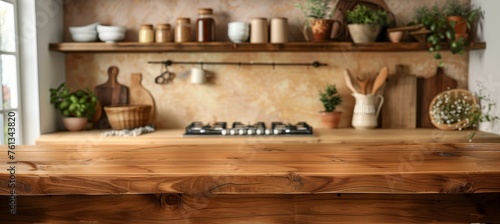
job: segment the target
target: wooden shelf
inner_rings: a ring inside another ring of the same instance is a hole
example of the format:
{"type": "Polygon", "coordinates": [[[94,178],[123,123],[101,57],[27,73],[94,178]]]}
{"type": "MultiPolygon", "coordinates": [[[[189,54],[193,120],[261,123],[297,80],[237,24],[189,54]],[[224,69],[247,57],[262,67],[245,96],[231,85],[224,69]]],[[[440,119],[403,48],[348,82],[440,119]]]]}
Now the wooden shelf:
{"type": "MultiPolygon", "coordinates": [[[[365,44],[355,44],[351,42],[330,42],[322,43],[300,42],[294,42],[283,44],[251,44],[247,43],[241,44],[237,44],[229,42],[191,43],[163,43],[143,44],[136,42],[124,42],[112,43],[94,42],[90,43],[72,42],[64,42],[62,43],[52,43],[48,46],[51,51],[66,52],[70,53],[73,52],[87,53],[102,52],[118,53],[125,52],[391,52],[414,51],[427,51],[426,44],[416,42],[406,43],[400,43],[396,44],[387,42],[380,42],[365,44]]],[[[486,43],[475,43],[469,50],[486,49],[486,43]]]]}

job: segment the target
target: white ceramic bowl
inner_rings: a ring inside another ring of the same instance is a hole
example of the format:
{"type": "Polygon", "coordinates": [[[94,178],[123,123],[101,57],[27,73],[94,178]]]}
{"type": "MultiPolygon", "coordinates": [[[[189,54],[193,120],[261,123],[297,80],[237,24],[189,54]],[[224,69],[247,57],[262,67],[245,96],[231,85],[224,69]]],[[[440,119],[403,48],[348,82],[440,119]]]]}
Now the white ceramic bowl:
{"type": "Polygon", "coordinates": [[[124,34],[126,31],[126,27],[124,26],[109,26],[97,25],[97,31],[99,34],[102,33],[111,33],[109,32],[116,33],[120,33],[124,34]]]}
{"type": "Polygon", "coordinates": [[[71,26],[70,25],[69,30],[71,34],[82,33],[93,32],[91,31],[96,32],[96,28],[99,23],[93,23],[88,25],[82,26],[71,26]]]}
{"type": "Polygon", "coordinates": [[[228,27],[229,29],[236,28],[244,28],[248,29],[249,27],[249,23],[245,22],[230,22],[229,24],[228,22],[228,27]]]}
{"type": "Polygon", "coordinates": [[[247,42],[249,37],[249,33],[248,31],[246,32],[229,32],[228,35],[229,38],[232,42],[237,43],[247,42]]]}
{"type": "Polygon", "coordinates": [[[78,42],[92,42],[97,40],[97,34],[79,33],[75,33],[77,34],[72,34],[72,37],[73,41],[78,42]]]}
{"type": "Polygon", "coordinates": [[[124,33],[112,32],[99,32],[99,34],[98,35],[100,40],[108,43],[112,43],[123,40],[125,36],[125,34],[124,33]]]}

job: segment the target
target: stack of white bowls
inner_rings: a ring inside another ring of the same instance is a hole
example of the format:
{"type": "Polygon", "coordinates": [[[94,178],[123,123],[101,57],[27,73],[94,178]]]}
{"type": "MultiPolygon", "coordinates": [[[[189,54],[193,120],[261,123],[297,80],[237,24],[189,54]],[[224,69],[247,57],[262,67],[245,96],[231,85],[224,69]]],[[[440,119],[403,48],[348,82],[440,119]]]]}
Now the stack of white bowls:
{"type": "Polygon", "coordinates": [[[97,25],[97,29],[98,35],[100,40],[108,43],[112,43],[123,40],[125,37],[126,27],[124,26],[109,26],[97,25]]]}
{"type": "Polygon", "coordinates": [[[89,42],[96,41],[97,39],[97,35],[96,26],[99,24],[97,23],[87,25],[78,27],[76,26],[69,27],[69,31],[72,36],[73,41],[78,42],[89,42]]]}
{"type": "Polygon", "coordinates": [[[250,31],[249,24],[245,22],[230,22],[228,25],[228,36],[231,41],[235,43],[238,43],[247,42],[249,37],[250,31]]]}

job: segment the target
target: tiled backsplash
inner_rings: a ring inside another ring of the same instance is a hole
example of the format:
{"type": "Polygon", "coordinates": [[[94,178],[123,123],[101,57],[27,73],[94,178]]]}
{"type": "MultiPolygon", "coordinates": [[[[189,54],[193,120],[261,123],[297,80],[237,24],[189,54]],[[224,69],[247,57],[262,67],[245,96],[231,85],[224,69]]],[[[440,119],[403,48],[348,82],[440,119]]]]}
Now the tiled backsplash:
{"type": "MultiPolygon", "coordinates": [[[[157,125],[161,128],[182,128],[192,121],[238,121],[247,122],[264,121],[268,122],[277,120],[290,122],[305,121],[316,127],[321,127],[318,112],[323,109],[317,94],[329,83],[336,84],[344,98],[344,102],[339,108],[343,113],[341,128],[350,126],[354,101],[343,81],[343,69],[348,68],[353,74],[374,75],[384,66],[388,66],[391,74],[397,64],[408,65],[411,73],[420,76],[429,77],[435,73],[437,63],[428,52],[369,53],[351,52],[336,52],[332,53],[101,53],[66,54],[66,82],[73,88],[93,88],[107,80],[107,68],[113,64],[121,68],[118,79],[121,84],[130,86],[130,73],[143,73],[143,85],[153,94],[157,107],[157,125]],[[173,65],[171,69],[177,76],[173,83],[166,85],[156,85],[153,80],[162,70],[161,65],[151,65],[146,62],[168,59],[179,61],[282,62],[311,62],[315,60],[329,64],[322,68],[303,67],[232,66],[222,65],[205,65],[204,68],[213,73],[214,77],[208,85],[192,85],[184,75],[193,65],[173,65]]],[[[137,41],[137,30],[141,23],[173,23],[177,17],[186,16],[196,19],[196,9],[200,7],[212,7],[216,13],[218,41],[226,41],[226,24],[230,21],[247,21],[252,17],[288,17],[290,24],[290,40],[295,41],[303,41],[298,23],[300,12],[294,6],[294,1],[284,0],[233,0],[216,1],[176,0],[66,0],[65,5],[65,26],[83,25],[98,21],[104,24],[127,25],[127,41],[137,41]]],[[[467,88],[468,55],[454,56],[444,52],[446,74],[458,80],[460,87],[467,88]]],[[[401,24],[409,22],[413,7],[417,4],[430,4],[433,0],[413,1],[385,0],[401,24]]],[[[65,39],[70,41],[66,28],[65,39]]]]}

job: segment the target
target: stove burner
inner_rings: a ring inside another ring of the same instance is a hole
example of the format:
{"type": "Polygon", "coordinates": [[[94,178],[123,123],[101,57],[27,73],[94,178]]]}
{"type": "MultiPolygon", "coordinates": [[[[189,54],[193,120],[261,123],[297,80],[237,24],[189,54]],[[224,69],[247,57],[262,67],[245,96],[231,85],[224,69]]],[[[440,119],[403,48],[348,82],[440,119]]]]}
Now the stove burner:
{"type": "Polygon", "coordinates": [[[270,128],[267,128],[265,122],[258,122],[252,125],[246,125],[240,122],[233,122],[229,129],[226,122],[218,122],[211,124],[206,124],[206,125],[201,122],[193,122],[187,127],[184,136],[215,136],[219,135],[226,136],[240,136],[245,135],[249,136],[278,135],[282,136],[305,135],[313,135],[313,128],[304,122],[299,122],[295,125],[291,124],[287,124],[282,122],[272,122],[270,128]]]}

